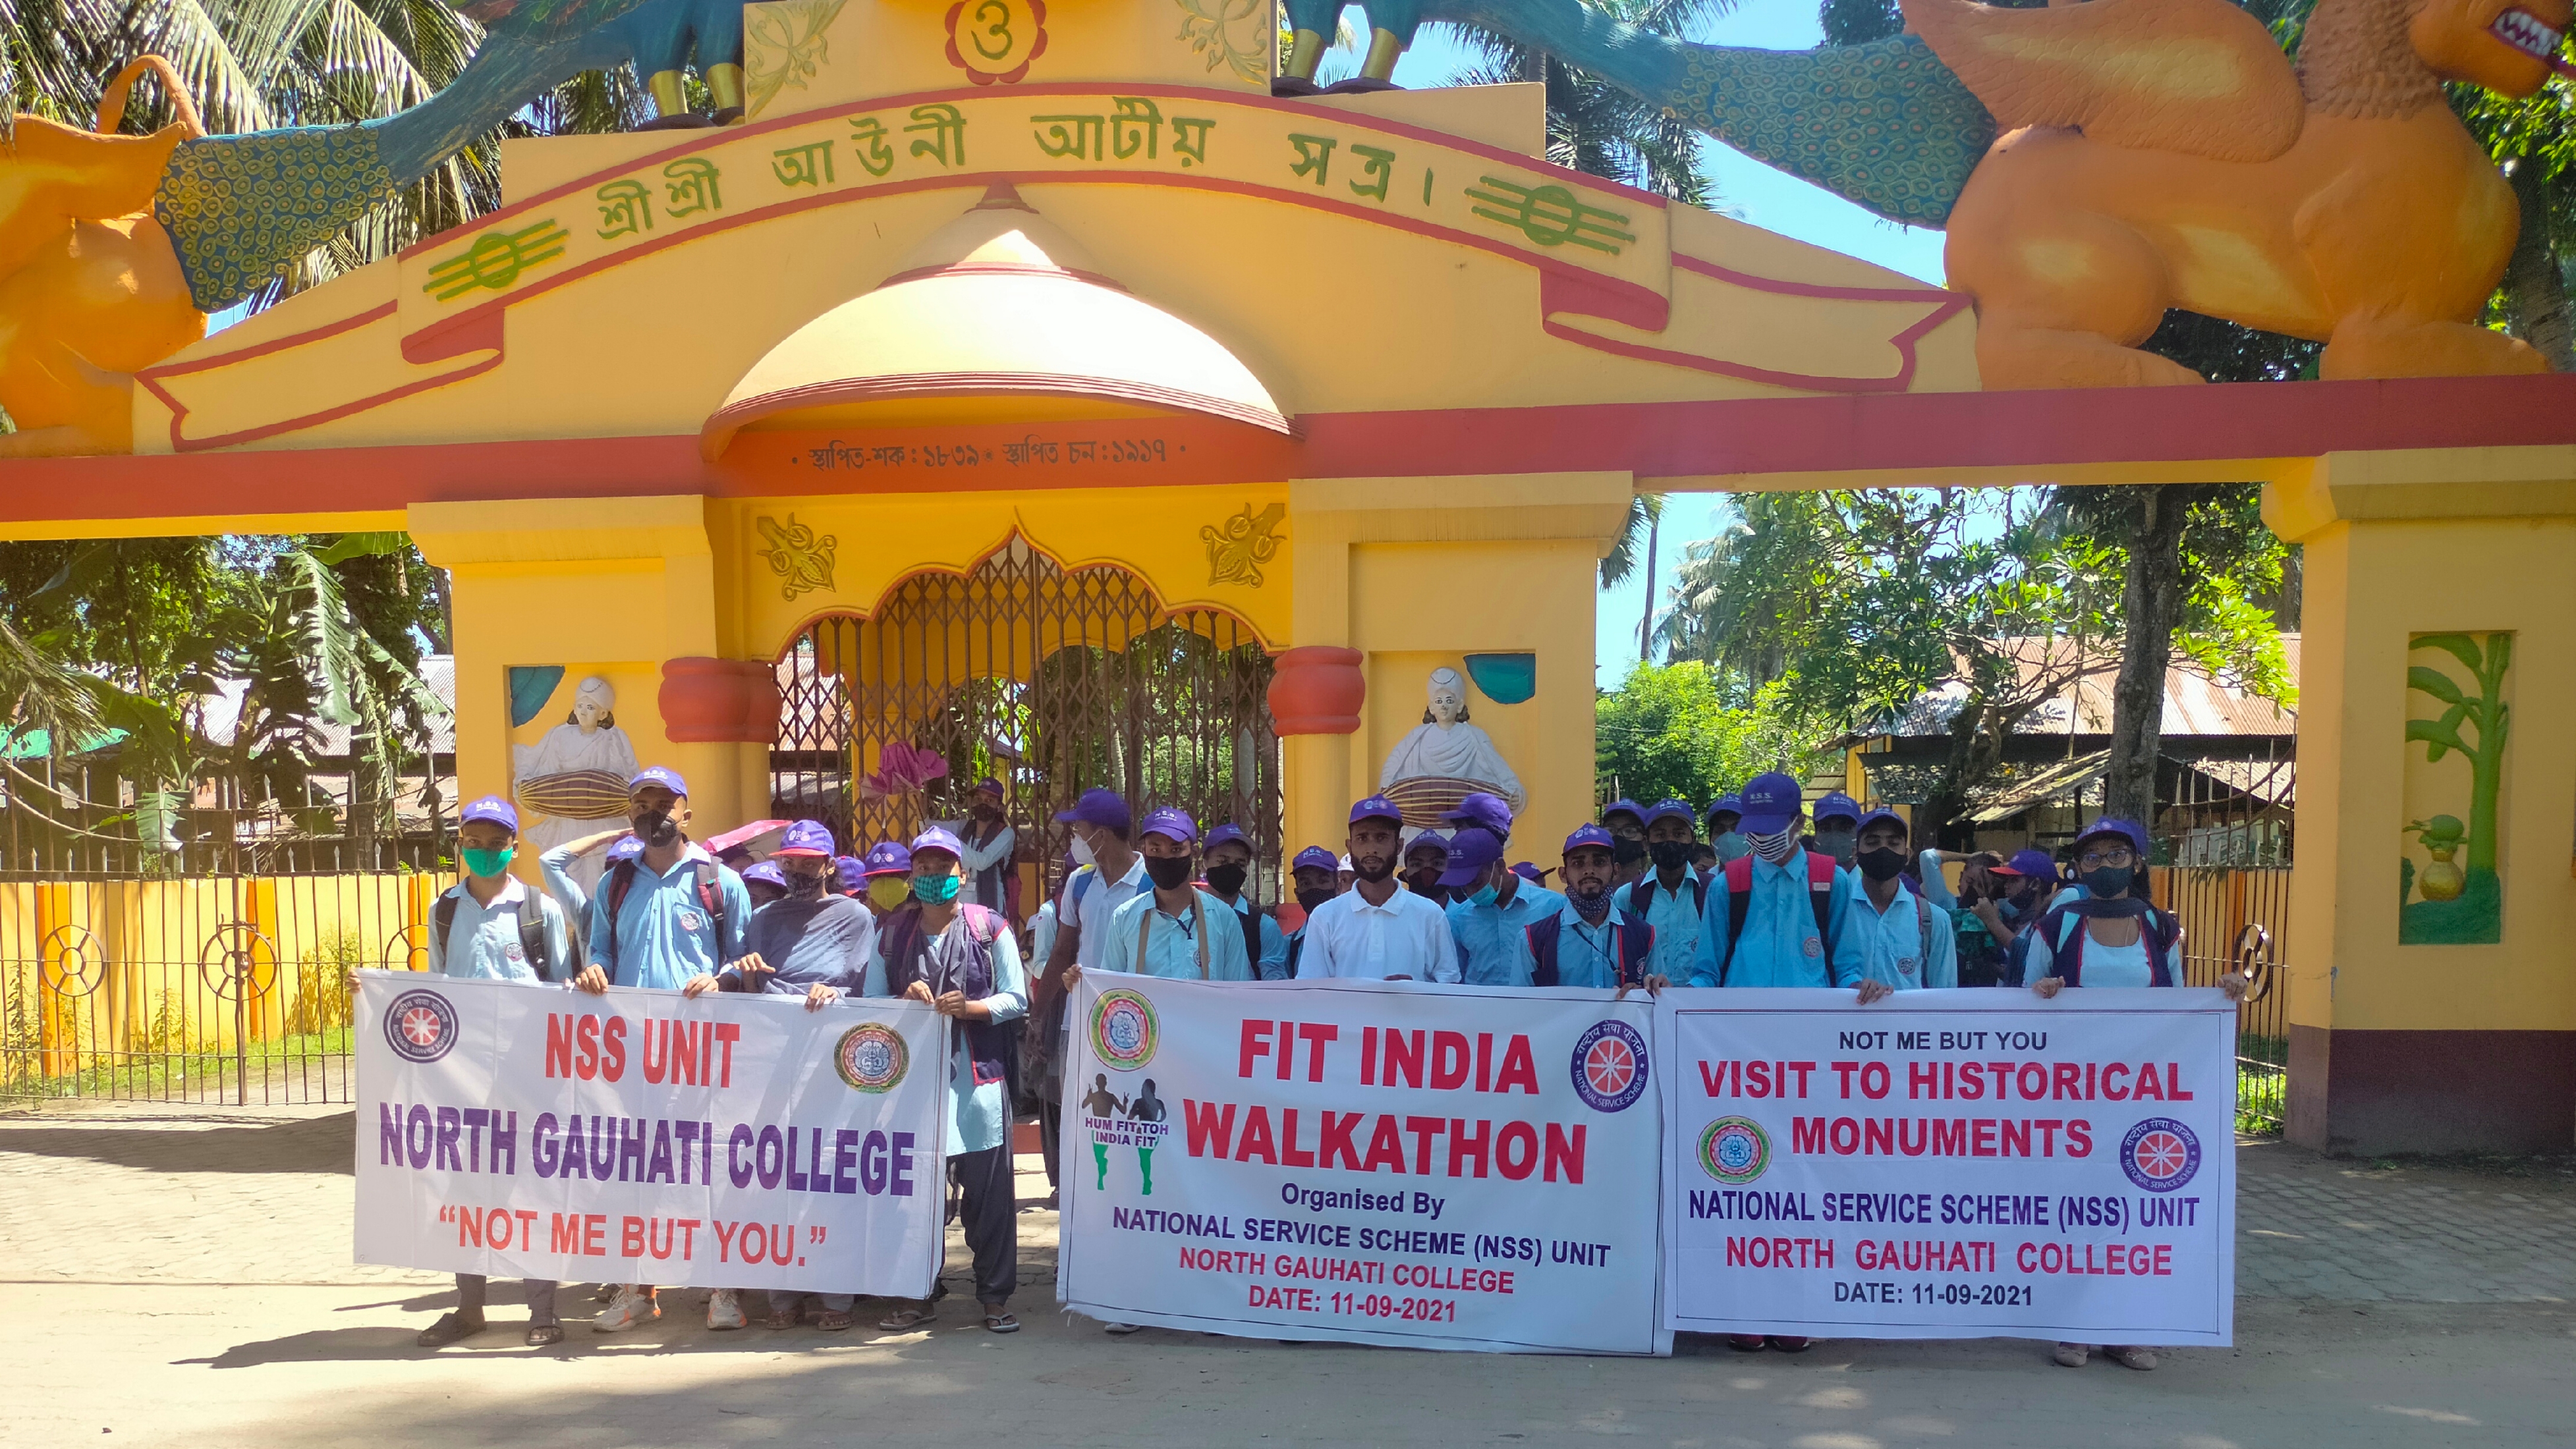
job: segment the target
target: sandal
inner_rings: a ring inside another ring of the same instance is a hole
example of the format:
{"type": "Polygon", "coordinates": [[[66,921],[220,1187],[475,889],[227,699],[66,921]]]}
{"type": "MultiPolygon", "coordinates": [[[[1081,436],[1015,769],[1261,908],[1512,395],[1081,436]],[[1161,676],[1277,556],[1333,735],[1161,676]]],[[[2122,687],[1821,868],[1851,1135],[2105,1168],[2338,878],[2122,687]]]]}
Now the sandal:
{"type": "Polygon", "coordinates": [[[774,1331],[790,1330],[798,1326],[799,1318],[797,1311],[791,1309],[771,1312],[765,1320],[765,1326],[774,1331]]]}
{"type": "Polygon", "coordinates": [[[935,1315],[929,1308],[921,1306],[903,1308],[878,1322],[879,1330],[893,1332],[911,1331],[931,1322],[935,1315]]]}
{"type": "Polygon", "coordinates": [[[564,1337],[563,1329],[557,1324],[550,1323],[539,1325],[531,1325],[526,1331],[523,1342],[529,1347],[546,1347],[561,1343],[564,1337]]]}
{"type": "Polygon", "coordinates": [[[987,1331],[997,1334],[1008,1334],[1020,1331],[1021,1325],[1014,1315],[1004,1312],[987,1312],[983,1317],[983,1325],[987,1331]]]}
{"type": "Polygon", "coordinates": [[[847,1330],[852,1326],[853,1318],[850,1313],[841,1311],[823,1310],[818,1313],[815,1324],[818,1330],[828,1332],[837,1332],[847,1330]]]}

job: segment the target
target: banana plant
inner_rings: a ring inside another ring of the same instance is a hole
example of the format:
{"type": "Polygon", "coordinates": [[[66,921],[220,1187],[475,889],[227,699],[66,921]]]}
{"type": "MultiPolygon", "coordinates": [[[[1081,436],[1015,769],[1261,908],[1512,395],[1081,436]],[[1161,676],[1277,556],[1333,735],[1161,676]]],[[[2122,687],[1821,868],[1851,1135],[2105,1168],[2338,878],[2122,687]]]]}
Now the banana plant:
{"type": "Polygon", "coordinates": [[[2502,772],[2510,724],[2510,707],[2502,693],[2511,660],[2512,634],[2499,632],[2485,635],[2483,647],[2476,636],[2460,633],[2424,635],[2411,642],[2410,651],[2440,650],[2462,661],[2476,686],[2474,694],[2440,669],[2419,665],[2408,668],[2408,689],[2427,694],[2448,706],[2439,718],[2408,720],[2404,738],[2425,743],[2427,762],[2437,762],[2453,751],[2467,758],[2473,772],[2466,868],[2471,873],[2496,871],[2499,857],[2498,822],[2502,772]]]}

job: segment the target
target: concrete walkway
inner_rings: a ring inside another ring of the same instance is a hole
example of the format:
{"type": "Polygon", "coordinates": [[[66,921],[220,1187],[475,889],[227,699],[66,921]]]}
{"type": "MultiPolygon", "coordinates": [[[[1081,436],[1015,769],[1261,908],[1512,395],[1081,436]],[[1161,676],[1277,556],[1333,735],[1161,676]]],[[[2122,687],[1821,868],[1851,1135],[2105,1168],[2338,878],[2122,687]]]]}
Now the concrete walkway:
{"type": "Polygon", "coordinates": [[[449,1300],[442,1277],[349,1264],[351,1120],[345,1110],[170,1114],[140,1111],[0,1118],[0,1301],[22,1333],[0,1442],[294,1446],[577,1445],[835,1444],[891,1432],[920,1444],[1539,1444],[1617,1436],[1666,1445],[1862,1449],[1907,1444],[2165,1446],[2560,1444],[2576,1440],[2576,1182],[2327,1161],[2272,1143],[2240,1148],[2239,1348],[2171,1351],[2158,1373],[2056,1369],[2028,1342],[1830,1343],[1805,1356],[1741,1355],[1686,1337],[1674,1362],[1385,1352],[1150,1331],[1119,1340],[1051,1311],[1054,1224],[1035,1159],[1022,1159],[1023,1334],[985,1335],[954,1297],[936,1330],[902,1335],[855,1331],[709,1334],[696,1292],[674,1293],[661,1323],[617,1338],[575,1331],[552,1351],[520,1347],[515,1306],[497,1304],[494,1329],[463,1347],[426,1355],[409,1341],[449,1300]]]}

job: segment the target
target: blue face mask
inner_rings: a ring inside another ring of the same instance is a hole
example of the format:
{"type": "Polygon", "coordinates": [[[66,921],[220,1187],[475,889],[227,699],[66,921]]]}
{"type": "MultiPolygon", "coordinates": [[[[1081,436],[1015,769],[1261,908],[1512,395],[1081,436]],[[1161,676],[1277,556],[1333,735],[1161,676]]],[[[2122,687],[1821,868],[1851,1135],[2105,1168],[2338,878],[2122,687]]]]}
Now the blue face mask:
{"type": "Polygon", "coordinates": [[[1496,886],[1489,884],[1481,888],[1468,898],[1471,905],[1479,907],[1491,905],[1497,898],[1498,894],[1496,886]]]}

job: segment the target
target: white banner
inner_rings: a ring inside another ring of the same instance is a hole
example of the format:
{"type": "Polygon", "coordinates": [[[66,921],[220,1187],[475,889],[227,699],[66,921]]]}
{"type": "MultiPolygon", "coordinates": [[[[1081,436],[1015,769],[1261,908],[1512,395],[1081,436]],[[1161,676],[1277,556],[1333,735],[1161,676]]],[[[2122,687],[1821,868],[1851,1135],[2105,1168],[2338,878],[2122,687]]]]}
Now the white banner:
{"type": "Polygon", "coordinates": [[[949,1107],[947,1023],[924,1005],[853,999],[810,1013],[799,998],[613,989],[601,996],[510,983],[366,970],[354,1014],[357,1064],[357,1261],[500,1277],[926,1296],[943,1259],[944,1145],[949,1107]]]}
{"type": "Polygon", "coordinates": [[[1665,1174],[1666,1325],[1682,1331],[1885,1338],[2008,1336],[2102,1344],[2227,1346],[2232,1340],[2236,1011],[2216,989],[2077,989],[2045,1002],[2024,991],[1934,990],[1860,1008],[1841,990],[1667,991],[1656,1020],[1670,1147],[1665,1174]]]}
{"type": "Polygon", "coordinates": [[[1212,984],[1086,972],[1070,1005],[1073,1043],[1063,1093],[1061,1302],[1098,1319],[1221,1333],[1424,1348],[1641,1354],[1669,1350],[1656,1322],[1658,1112],[1649,1004],[1585,990],[1496,990],[1385,982],[1212,984]]]}

